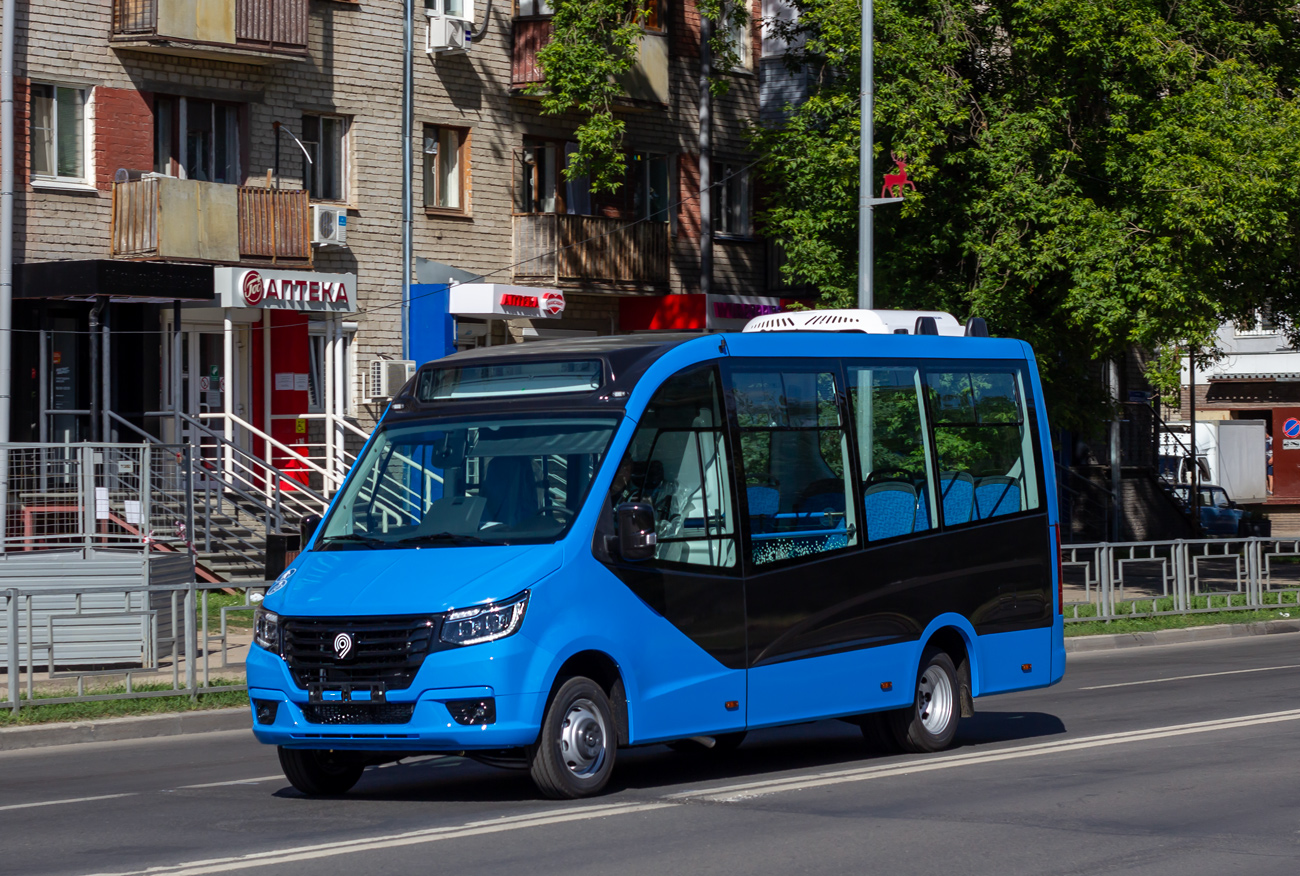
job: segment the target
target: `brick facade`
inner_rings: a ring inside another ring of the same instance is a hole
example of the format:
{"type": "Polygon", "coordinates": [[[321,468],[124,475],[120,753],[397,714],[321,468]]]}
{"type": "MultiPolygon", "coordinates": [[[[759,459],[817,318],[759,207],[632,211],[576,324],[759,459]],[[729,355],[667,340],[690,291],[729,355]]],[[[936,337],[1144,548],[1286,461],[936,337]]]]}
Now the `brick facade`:
{"type": "MultiPolygon", "coordinates": [[[[104,258],[109,255],[113,173],[119,168],[148,171],[154,166],[156,100],[166,96],[231,103],[240,106],[240,176],[245,184],[261,186],[276,163],[274,121],[299,135],[304,112],[348,116],[348,247],[317,249],[314,266],[320,272],[356,272],[360,309],[354,349],[357,376],[375,355],[398,356],[401,348],[401,173],[413,178],[413,254],[483,274],[491,282],[510,282],[513,262],[514,156],[528,136],[570,141],[579,119],[540,116],[538,101],[511,92],[513,4],[494,3],[485,34],[466,55],[430,55],[422,51],[426,19],[416,3],[412,167],[402,168],[402,20],[400,3],[371,4],[310,0],[308,60],[183,57],[112,44],[112,4],[104,0],[70,0],[59,4],[24,4],[18,8],[16,112],[17,129],[15,262],[104,258]],[[88,89],[87,185],[77,190],[32,187],[28,164],[29,79],[88,89]],[[426,124],[468,129],[465,215],[426,214],[422,207],[422,130],[426,124]]],[[[675,176],[668,189],[681,197],[672,247],[670,292],[698,291],[698,13],[693,0],[666,3],[669,38],[669,106],[626,113],[628,149],[674,156],[675,176]]],[[[758,116],[758,81],[753,71],[736,71],[728,95],[714,100],[716,155],[747,162],[746,125],[758,116]]],[[[740,242],[716,246],[716,291],[750,295],[763,288],[761,244],[740,242]]],[[[617,328],[617,299],[610,290],[578,289],[562,322],[607,333],[617,328]]],[[[298,188],[305,172],[302,152],[285,136],[278,156],[283,186],[298,188]]],[[[757,35],[760,4],[755,2],[755,70],[761,52],[757,35]]],[[[363,405],[356,411],[364,422],[381,412],[363,405]]],[[[352,396],[365,398],[359,383],[352,396]]]]}

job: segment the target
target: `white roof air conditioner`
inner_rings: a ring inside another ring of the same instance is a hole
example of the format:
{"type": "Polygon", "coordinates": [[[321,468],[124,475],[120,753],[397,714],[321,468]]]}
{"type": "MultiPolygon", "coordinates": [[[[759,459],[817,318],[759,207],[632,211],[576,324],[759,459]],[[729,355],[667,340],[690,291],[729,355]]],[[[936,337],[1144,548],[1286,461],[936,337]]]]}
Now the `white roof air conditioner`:
{"type": "Polygon", "coordinates": [[[859,332],[874,334],[913,334],[919,316],[934,319],[937,334],[945,336],[964,336],[966,329],[951,314],[936,311],[868,310],[843,309],[838,310],[811,310],[763,315],[753,319],[744,327],[743,332],[788,332],[792,331],[859,332]]]}
{"type": "Polygon", "coordinates": [[[312,212],[312,243],[323,246],[346,246],[346,236],[347,214],[345,207],[313,204],[311,208],[312,212]]]}
{"type": "Polygon", "coordinates": [[[415,373],[417,365],[414,361],[406,360],[376,359],[370,361],[369,376],[369,399],[373,402],[392,398],[415,373]]]}
{"type": "Polygon", "coordinates": [[[464,54],[470,49],[470,35],[471,21],[435,14],[427,10],[426,54],[464,54]]]}

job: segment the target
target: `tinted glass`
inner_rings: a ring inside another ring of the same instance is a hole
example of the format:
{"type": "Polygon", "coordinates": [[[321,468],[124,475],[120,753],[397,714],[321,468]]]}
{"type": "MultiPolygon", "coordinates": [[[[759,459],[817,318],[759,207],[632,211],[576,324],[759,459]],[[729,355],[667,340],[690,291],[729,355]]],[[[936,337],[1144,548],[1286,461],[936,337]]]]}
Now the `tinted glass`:
{"type": "Polygon", "coordinates": [[[935,525],[935,502],[934,481],[928,452],[919,370],[915,365],[865,364],[848,365],[848,378],[863,484],[863,530],[868,541],[876,541],[928,530],[935,525]]]}
{"type": "Polygon", "coordinates": [[[837,376],[831,371],[775,370],[736,370],[731,379],[739,425],[752,560],[759,564],[812,555],[857,544],[852,486],[847,483],[847,441],[838,402],[837,376]]]}
{"type": "Polygon", "coordinates": [[[648,405],[611,486],[611,508],[625,502],[646,502],[654,507],[657,539],[654,561],[716,567],[733,567],[736,563],[735,530],[730,468],[725,442],[725,422],[713,366],[693,368],[669,379],[658,389],[648,405]]]}
{"type": "Polygon", "coordinates": [[[945,525],[953,526],[1039,507],[1037,459],[1026,414],[1024,372],[1019,366],[974,365],[925,369],[925,380],[934,421],[934,438],[939,464],[938,486],[945,525]]]}
{"type": "Polygon", "coordinates": [[[603,381],[603,368],[600,360],[575,360],[554,362],[526,362],[434,369],[420,372],[416,393],[420,401],[524,394],[589,392],[600,387],[603,381]]]}

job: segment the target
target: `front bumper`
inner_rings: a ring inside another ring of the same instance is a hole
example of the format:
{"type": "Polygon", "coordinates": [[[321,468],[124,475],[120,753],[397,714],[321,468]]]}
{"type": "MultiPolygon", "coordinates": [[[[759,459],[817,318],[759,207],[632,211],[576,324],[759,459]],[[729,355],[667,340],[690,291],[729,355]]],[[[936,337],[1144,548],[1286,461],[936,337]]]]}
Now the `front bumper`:
{"type": "Polygon", "coordinates": [[[325,748],[345,750],[434,751],[491,750],[527,746],[537,740],[546,697],[540,682],[529,683],[529,668],[538,655],[536,646],[517,634],[501,641],[429,654],[409,689],[387,691],[386,703],[414,705],[410,720],[404,723],[364,724],[312,723],[304,715],[303,707],[308,704],[310,694],[295,683],[283,658],[262,649],[251,647],[247,664],[250,699],[279,703],[273,723],[258,723],[254,704],[253,734],[260,742],[293,748],[325,748]],[[450,701],[494,698],[495,722],[484,725],[466,725],[456,722],[446,704],[450,701]]]}

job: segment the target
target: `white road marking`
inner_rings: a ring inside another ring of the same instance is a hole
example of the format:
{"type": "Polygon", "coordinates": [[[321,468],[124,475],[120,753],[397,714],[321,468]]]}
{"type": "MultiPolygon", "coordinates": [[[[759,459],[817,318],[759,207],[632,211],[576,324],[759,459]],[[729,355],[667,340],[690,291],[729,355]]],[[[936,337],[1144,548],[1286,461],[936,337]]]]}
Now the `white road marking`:
{"type": "Polygon", "coordinates": [[[664,802],[639,804],[611,804],[564,809],[370,838],[298,847],[276,851],[188,862],[182,864],[115,873],[110,876],[132,876],[137,873],[152,876],[198,876],[326,858],[346,853],[372,851],[515,830],[675,807],[680,804],[664,802]]]}
{"type": "Polygon", "coordinates": [[[246,779],[180,786],[178,789],[200,789],[227,786],[236,785],[250,785],[278,779],[284,780],[283,774],[277,773],[278,774],[268,776],[246,779]]]}
{"type": "Polygon", "coordinates": [[[1130,686],[1160,683],[1173,681],[1197,679],[1258,672],[1300,668],[1300,664],[1226,671],[1164,678],[1149,679],[1129,682],[1083,687],[1076,689],[1081,691],[1100,690],[1130,686]]]}
{"type": "Polygon", "coordinates": [[[347,853],[374,851],[600,818],[677,808],[691,801],[735,802],[765,795],[845,783],[1047,755],[1300,720],[1300,709],[1116,733],[988,751],[927,758],[878,766],[856,768],[685,791],[646,803],[619,803],[573,807],[436,828],[202,860],[129,871],[95,874],[99,876],[200,876],[328,858],[347,853]]]}
{"type": "Polygon", "coordinates": [[[0,806],[0,811],[5,811],[48,806],[79,803],[107,800],[137,795],[137,792],[95,796],[19,804],[0,806]]]}
{"type": "Polygon", "coordinates": [[[702,789],[669,795],[666,799],[703,800],[714,802],[731,802],[771,794],[852,782],[1040,756],[1067,753],[1094,748],[1300,720],[1300,709],[1293,710],[1094,736],[985,752],[951,755],[882,766],[858,768],[702,789]]]}

